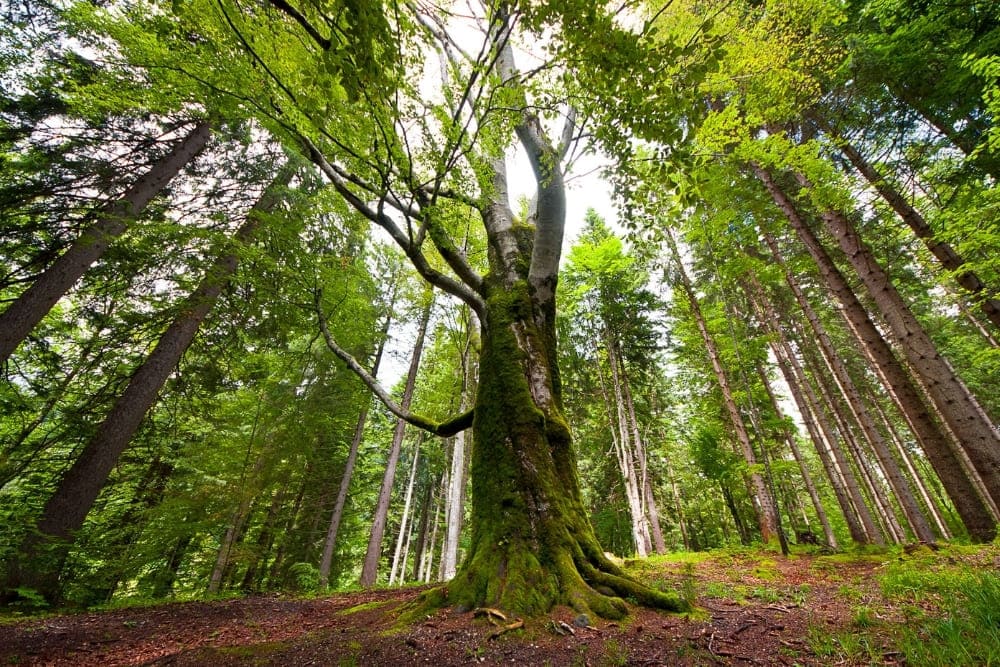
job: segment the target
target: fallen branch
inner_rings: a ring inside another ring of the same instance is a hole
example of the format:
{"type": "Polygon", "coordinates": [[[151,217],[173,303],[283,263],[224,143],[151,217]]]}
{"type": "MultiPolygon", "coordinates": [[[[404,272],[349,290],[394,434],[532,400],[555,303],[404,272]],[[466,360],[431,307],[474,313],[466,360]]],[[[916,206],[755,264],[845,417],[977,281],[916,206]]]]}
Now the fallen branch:
{"type": "Polygon", "coordinates": [[[521,619],[517,619],[517,620],[509,624],[503,626],[489,635],[489,639],[492,640],[497,638],[506,633],[516,629],[522,628],[525,622],[521,619]]]}

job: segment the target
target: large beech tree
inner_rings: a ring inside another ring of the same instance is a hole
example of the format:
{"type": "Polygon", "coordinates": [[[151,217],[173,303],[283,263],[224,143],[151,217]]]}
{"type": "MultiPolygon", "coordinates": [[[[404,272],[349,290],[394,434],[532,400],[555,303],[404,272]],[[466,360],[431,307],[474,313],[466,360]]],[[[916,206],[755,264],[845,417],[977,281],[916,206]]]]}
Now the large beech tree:
{"type": "MultiPolygon", "coordinates": [[[[542,614],[558,603],[610,618],[626,612],[625,598],[671,610],[686,606],[678,596],[655,591],[632,580],[606,558],[596,538],[582,500],[570,427],[564,416],[556,350],[556,288],[566,217],[564,165],[580,129],[576,114],[553,85],[516,69],[515,38],[525,27],[541,32],[544,22],[558,18],[509,3],[488,3],[478,16],[457,26],[451,13],[428,6],[405,5],[386,12],[377,4],[274,2],[261,6],[195,0],[171,5],[172,16],[206,40],[173,39],[185,30],[167,29],[137,13],[118,34],[126,52],[134,48],[146,63],[183,61],[180,70],[203,72],[214,96],[220,89],[246,99],[267,128],[301,150],[324,174],[349,208],[385,232],[429,284],[468,306],[480,321],[479,383],[472,410],[442,423],[401,408],[365,369],[332,337],[326,342],[395,415],[434,434],[446,436],[471,427],[473,433],[471,543],[455,578],[431,598],[438,603],[497,606],[528,615],[542,614]],[[535,187],[526,211],[515,215],[504,157],[515,143],[527,156],[535,187]],[[136,39],[129,32],[139,25],[159,37],[136,39]],[[553,141],[546,128],[549,122],[563,125],[553,141]],[[427,94],[435,78],[441,72],[437,92],[427,94]],[[470,220],[477,223],[468,244],[470,220]]],[[[583,14],[592,27],[618,34],[612,20],[591,9],[583,14]]]]}

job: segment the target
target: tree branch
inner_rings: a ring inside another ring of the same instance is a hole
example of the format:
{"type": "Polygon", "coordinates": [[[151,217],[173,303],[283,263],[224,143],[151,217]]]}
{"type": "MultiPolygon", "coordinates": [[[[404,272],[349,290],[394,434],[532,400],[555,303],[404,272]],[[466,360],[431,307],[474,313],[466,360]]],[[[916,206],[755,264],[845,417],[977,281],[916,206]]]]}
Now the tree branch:
{"type": "MultiPolygon", "coordinates": [[[[431,284],[460,299],[466,303],[482,317],[485,313],[485,302],[478,292],[478,287],[452,278],[431,267],[423,253],[384,211],[374,209],[347,186],[348,182],[338,168],[334,167],[308,138],[300,135],[308,156],[313,163],[325,174],[339,194],[354,208],[372,222],[387,231],[397,245],[401,248],[420,275],[431,284]]],[[[478,278],[469,268],[470,277],[478,278]]]]}
{"type": "Polygon", "coordinates": [[[472,426],[474,408],[443,422],[437,422],[424,416],[402,409],[372,375],[348,352],[339,346],[333,338],[329,330],[326,318],[321,309],[321,290],[316,290],[314,304],[321,332],[328,348],[347,365],[349,369],[359,377],[366,386],[392,414],[412,425],[438,436],[449,437],[472,426]]]}
{"type": "MultiPolygon", "coordinates": [[[[545,301],[555,298],[555,276],[557,275],[565,226],[565,185],[560,164],[560,150],[550,144],[544,134],[539,117],[526,109],[526,103],[515,131],[529,158],[537,185],[537,210],[534,223],[536,227],[528,278],[540,300],[545,301]]],[[[505,82],[514,82],[517,77],[511,44],[507,41],[503,44],[501,53],[497,60],[498,71],[505,82]]],[[[566,121],[572,124],[575,119],[575,113],[570,113],[566,121]]],[[[572,136],[572,126],[563,132],[563,136],[572,136]]]]}

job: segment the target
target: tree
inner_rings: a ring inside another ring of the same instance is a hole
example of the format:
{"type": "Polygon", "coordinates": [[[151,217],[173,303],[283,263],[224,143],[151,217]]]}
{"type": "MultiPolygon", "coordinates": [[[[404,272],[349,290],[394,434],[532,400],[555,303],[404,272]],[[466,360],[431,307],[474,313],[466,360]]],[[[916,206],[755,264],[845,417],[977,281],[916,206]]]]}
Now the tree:
{"type": "MultiPolygon", "coordinates": [[[[48,501],[37,525],[37,533],[30,533],[22,546],[20,555],[23,565],[9,573],[6,588],[14,590],[25,585],[52,599],[58,594],[58,576],[68,547],[75,532],[79,530],[113,468],[170,375],[191,343],[201,324],[236,270],[238,261],[237,250],[231,250],[220,255],[208,269],[200,285],[185,301],[178,316],[161,336],[156,346],[130,379],[126,388],[73,465],[62,478],[55,493],[48,501]]],[[[279,202],[280,190],[291,179],[292,171],[288,168],[250,210],[244,223],[235,233],[233,240],[237,246],[249,243],[257,229],[279,202]]]]}
{"type": "MultiPolygon", "coordinates": [[[[555,336],[556,288],[565,220],[565,188],[562,163],[577,129],[573,110],[560,113],[567,121],[558,141],[550,141],[530,99],[526,77],[515,68],[513,39],[519,21],[536,20],[504,5],[488,8],[483,18],[487,27],[477,55],[456,46],[443,17],[430,13],[400,17],[387,41],[411,57],[422,49],[441,55],[447,77],[441,103],[429,115],[401,103],[397,95],[417,92],[403,85],[403,61],[392,61],[399,51],[379,50],[384,70],[374,66],[373,85],[367,88],[337,75],[349,72],[324,65],[332,40],[316,27],[333,17],[282,2],[257,10],[212,4],[201,15],[184,6],[182,16],[199,33],[214,20],[220,28],[211,35],[243,54],[223,63],[221,69],[256,79],[250,88],[264,88],[272,98],[257,100],[262,120],[316,164],[345,201],[366,219],[386,231],[425,280],[469,306],[481,322],[480,380],[472,411],[442,423],[402,409],[351,355],[334,343],[331,347],[398,417],[439,436],[473,428],[471,543],[464,564],[447,588],[438,590],[436,599],[472,606],[488,604],[537,615],[560,602],[604,616],[620,616],[627,609],[621,595],[642,603],[676,610],[685,606],[677,596],[654,591],[631,580],[603,555],[583,508],[569,424],[563,415],[555,336]],[[528,155],[537,188],[528,219],[518,219],[512,210],[502,153],[513,135],[528,155]],[[473,261],[454,239],[449,217],[477,215],[487,251],[473,261]],[[345,106],[363,96],[366,115],[328,114],[331,98],[345,106]],[[398,132],[411,124],[423,132],[425,156],[412,155],[414,143],[398,132]],[[290,70],[317,83],[299,92],[286,85],[290,70]],[[273,34],[256,33],[253,43],[245,37],[263,22],[277,20],[273,34]],[[396,87],[395,94],[381,96],[386,78],[396,87]],[[436,269],[430,255],[443,259],[446,270],[436,269]],[[485,106],[490,99],[503,100],[502,108],[485,106]]],[[[366,25],[389,26],[375,7],[364,14],[366,25]]],[[[369,46],[377,41],[376,31],[349,33],[369,46]]],[[[592,19],[621,38],[608,17],[598,13],[592,19]]],[[[199,47],[177,44],[180,52],[199,47]]]]}

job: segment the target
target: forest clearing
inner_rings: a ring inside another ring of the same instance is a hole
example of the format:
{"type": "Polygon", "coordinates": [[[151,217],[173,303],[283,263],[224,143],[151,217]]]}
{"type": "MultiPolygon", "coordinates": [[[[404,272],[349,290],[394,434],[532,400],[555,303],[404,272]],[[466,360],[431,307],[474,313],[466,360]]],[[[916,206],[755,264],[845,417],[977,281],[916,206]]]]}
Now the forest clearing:
{"type": "Polygon", "coordinates": [[[503,630],[518,619],[488,619],[475,611],[446,608],[402,624],[397,614],[426,587],[369,590],[308,599],[272,596],[133,607],[26,620],[3,619],[0,629],[0,664],[97,666],[152,665],[460,665],[487,664],[602,666],[683,665],[988,665],[1000,660],[1000,628],[996,623],[1000,600],[1000,546],[948,546],[936,551],[921,547],[852,554],[798,553],[790,557],[744,549],[652,557],[631,563],[627,569],[643,581],[682,590],[695,601],[695,611],[678,616],[636,607],[624,622],[583,619],[570,608],[560,607],[513,630],[503,630]]]}
{"type": "Polygon", "coordinates": [[[378,664],[498,662],[568,664],[997,664],[1000,482],[1000,2],[982,0],[0,0],[0,619],[0,649],[11,662],[82,664],[378,664]]]}

